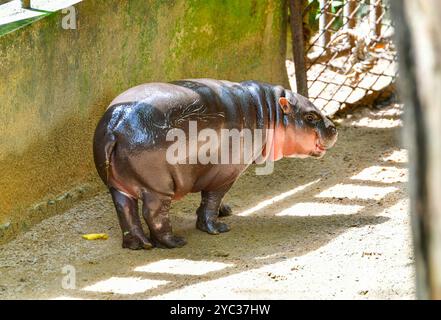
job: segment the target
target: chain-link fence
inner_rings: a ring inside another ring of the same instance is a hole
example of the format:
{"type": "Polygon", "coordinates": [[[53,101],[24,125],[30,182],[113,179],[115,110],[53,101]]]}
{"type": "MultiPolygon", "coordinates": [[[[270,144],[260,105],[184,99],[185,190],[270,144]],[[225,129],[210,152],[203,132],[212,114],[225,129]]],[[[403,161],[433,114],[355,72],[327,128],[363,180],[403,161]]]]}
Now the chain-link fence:
{"type": "Polygon", "coordinates": [[[299,92],[309,96],[314,103],[327,114],[333,114],[344,106],[356,104],[363,101],[368,97],[376,97],[391,88],[397,75],[396,54],[392,39],[394,30],[389,15],[389,6],[386,0],[346,0],[342,1],[330,0],[291,0],[291,23],[293,35],[293,43],[295,68],[296,85],[299,92]],[[299,42],[300,32],[302,38],[299,42]]]}

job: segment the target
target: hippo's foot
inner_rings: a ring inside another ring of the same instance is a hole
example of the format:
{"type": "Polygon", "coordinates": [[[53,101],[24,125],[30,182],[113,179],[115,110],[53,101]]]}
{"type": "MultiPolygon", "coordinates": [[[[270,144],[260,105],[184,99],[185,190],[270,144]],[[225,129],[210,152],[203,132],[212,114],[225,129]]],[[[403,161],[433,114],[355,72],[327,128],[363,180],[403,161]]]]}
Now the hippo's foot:
{"type": "Polygon", "coordinates": [[[146,250],[153,248],[153,244],[149,241],[145,235],[140,236],[138,235],[133,235],[129,233],[126,233],[123,237],[122,248],[127,248],[133,250],[148,249],[146,250]]]}
{"type": "Polygon", "coordinates": [[[230,231],[230,229],[228,225],[224,223],[216,221],[205,219],[198,216],[197,222],[196,225],[197,229],[208,233],[214,235],[230,231]]]}
{"type": "Polygon", "coordinates": [[[219,217],[224,217],[231,216],[232,214],[232,209],[229,205],[223,204],[221,204],[219,208],[219,217]]]}
{"type": "Polygon", "coordinates": [[[175,248],[182,247],[187,243],[185,239],[185,238],[171,234],[172,233],[167,233],[167,234],[159,236],[157,236],[151,235],[151,239],[153,243],[154,246],[160,248],[175,248]]]}

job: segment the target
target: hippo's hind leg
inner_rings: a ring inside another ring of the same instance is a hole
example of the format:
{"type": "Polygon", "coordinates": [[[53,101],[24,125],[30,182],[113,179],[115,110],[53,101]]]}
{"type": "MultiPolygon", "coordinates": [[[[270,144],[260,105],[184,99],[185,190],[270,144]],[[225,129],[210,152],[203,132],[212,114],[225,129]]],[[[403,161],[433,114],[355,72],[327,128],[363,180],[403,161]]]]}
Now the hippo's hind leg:
{"type": "Polygon", "coordinates": [[[217,221],[218,217],[222,211],[222,216],[231,214],[231,207],[221,204],[224,196],[229,189],[228,187],[226,190],[216,191],[201,191],[201,197],[202,197],[200,206],[197,210],[197,220],[196,227],[200,230],[206,232],[210,234],[217,234],[229,231],[230,229],[227,224],[217,221]]]}
{"type": "Polygon", "coordinates": [[[117,212],[118,218],[123,234],[123,240],[122,247],[135,250],[144,248],[145,250],[154,247],[145,235],[143,231],[140,219],[138,213],[138,207],[137,200],[131,198],[123,194],[117,190],[111,187],[110,192],[117,212]]]}
{"type": "Polygon", "coordinates": [[[219,208],[219,217],[224,217],[231,216],[232,214],[232,209],[229,205],[222,203],[221,204],[219,208]]]}
{"type": "Polygon", "coordinates": [[[143,194],[143,206],[142,213],[150,231],[150,236],[151,240],[156,247],[165,248],[174,248],[183,246],[187,243],[184,238],[173,234],[171,223],[169,217],[169,211],[171,202],[171,198],[162,198],[154,194],[147,192],[143,194]]]}

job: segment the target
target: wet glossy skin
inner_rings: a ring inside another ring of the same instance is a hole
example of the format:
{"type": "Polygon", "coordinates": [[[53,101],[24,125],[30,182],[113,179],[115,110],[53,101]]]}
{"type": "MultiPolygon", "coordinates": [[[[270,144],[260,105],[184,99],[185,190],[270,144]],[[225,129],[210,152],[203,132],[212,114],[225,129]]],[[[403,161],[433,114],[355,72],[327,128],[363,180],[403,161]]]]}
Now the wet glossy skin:
{"type": "Polygon", "coordinates": [[[230,230],[227,225],[216,220],[218,216],[230,214],[232,209],[222,203],[222,198],[239,176],[257,157],[277,160],[283,157],[321,156],[335,143],[337,136],[335,126],[316,109],[307,99],[281,87],[253,81],[237,83],[207,79],[196,79],[165,83],[151,83],[129,89],[114,100],[98,124],[94,138],[94,157],[98,173],[111,192],[123,234],[123,247],[134,249],[156,246],[169,248],[183,246],[186,240],[173,234],[168,214],[171,201],[182,197],[191,192],[201,192],[202,197],[201,204],[197,211],[197,228],[213,235],[230,230]],[[261,150],[238,164],[171,164],[166,161],[166,152],[172,142],[166,140],[167,132],[175,127],[189,133],[189,121],[196,121],[198,130],[209,128],[218,132],[222,129],[263,129],[263,143],[261,150]],[[144,234],[137,211],[138,200],[142,201],[142,212],[150,231],[150,239],[144,234]],[[274,153],[267,152],[274,146],[274,153]]]}

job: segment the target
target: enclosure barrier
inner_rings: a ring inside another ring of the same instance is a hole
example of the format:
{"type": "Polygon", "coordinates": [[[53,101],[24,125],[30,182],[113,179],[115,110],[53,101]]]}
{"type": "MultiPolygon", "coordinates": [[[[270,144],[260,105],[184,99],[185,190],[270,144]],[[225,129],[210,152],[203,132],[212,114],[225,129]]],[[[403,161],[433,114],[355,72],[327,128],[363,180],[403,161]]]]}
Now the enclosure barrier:
{"type": "Polygon", "coordinates": [[[293,53],[297,91],[307,96],[322,110],[327,114],[333,114],[342,107],[360,102],[366,97],[376,93],[381,94],[393,84],[397,75],[396,54],[392,39],[394,29],[389,16],[389,6],[386,1],[378,0],[347,0],[343,1],[327,0],[315,0],[309,1],[291,0],[291,27],[293,43],[293,53]],[[302,19],[295,18],[300,10],[302,19]],[[303,41],[297,41],[301,35],[303,41]]]}

